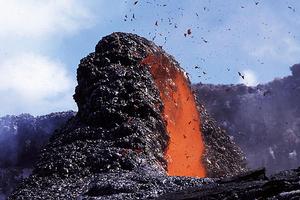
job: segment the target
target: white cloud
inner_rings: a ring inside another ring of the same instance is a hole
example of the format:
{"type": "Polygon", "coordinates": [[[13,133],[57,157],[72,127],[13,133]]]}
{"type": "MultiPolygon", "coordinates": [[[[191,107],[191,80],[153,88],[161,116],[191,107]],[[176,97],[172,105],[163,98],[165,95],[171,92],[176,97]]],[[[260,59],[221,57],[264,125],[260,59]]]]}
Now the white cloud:
{"type": "Polygon", "coordinates": [[[0,51],[0,108],[0,115],[9,114],[18,114],[26,112],[37,115],[46,114],[50,112],[67,110],[76,108],[72,95],[75,87],[75,82],[68,73],[67,67],[60,61],[55,61],[49,56],[44,56],[50,54],[55,55],[55,47],[64,36],[76,33],[83,29],[91,27],[95,23],[90,4],[83,1],[75,0],[46,0],[42,1],[30,0],[0,0],[0,41],[2,48],[0,51]]]}
{"type": "Polygon", "coordinates": [[[0,63],[0,93],[2,97],[0,101],[2,109],[1,110],[1,114],[9,114],[19,112],[17,113],[41,110],[50,112],[60,107],[65,108],[61,101],[63,98],[68,103],[70,108],[74,86],[74,82],[70,77],[65,67],[62,63],[52,61],[48,58],[40,55],[30,54],[24,54],[11,58],[0,63]]]}
{"type": "Polygon", "coordinates": [[[241,77],[239,77],[239,83],[246,84],[244,85],[251,86],[256,86],[258,83],[256,75],[252,70],[248,69],[246,70],[244,70],[241,72],[244,77],[244,79],[241,77]]]}
{"type": "Polygon", "coordinates": [[[92,17],[88,9],[78,1],[74,0],[47,0],[43,1],[29,0],[23,1],[25,0],[0,0],[0,26],[1,28],[0,37],[5,37],[18,36],[35,38],[58,32],[67,33],[71,33],[87,26],[91,21],[92,17]]]}

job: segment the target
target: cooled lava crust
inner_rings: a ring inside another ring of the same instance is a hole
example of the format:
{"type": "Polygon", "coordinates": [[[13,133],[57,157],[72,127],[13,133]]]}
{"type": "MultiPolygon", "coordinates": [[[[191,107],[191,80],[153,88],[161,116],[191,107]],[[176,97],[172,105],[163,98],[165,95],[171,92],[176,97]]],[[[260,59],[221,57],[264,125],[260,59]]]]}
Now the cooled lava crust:
{"type": "Polygon", "coordinates": [[[133,34],[125,33],[114,33],[105,37],[96,45],[95,52],[90,54],[81,60],[77,72],[78,85],[75,92],[74,98],[78,106],[78,114],[72,118],[51,137],[49,142],[42,151],[32,175],[15,190],[9,199],[137,199],[154,198],[167,193],[174,192],[191,187],[197,187],[215,182],[212,177],[221,177],[235,175],[245,171],[245,165],[244,158],[239,148],[233,144],[225,132],[221,130],[209,116],[203,107],[197,103],[200,119],[201,137],[204,142],[204,149],[203,154],[199,161],[205,168],[205,176],[210,178],[199,178],[168,175],[168,163],[165,155],[170,139],[163,114],[164,106],[160,93],[151,73],[149,63],[143,61],[151,56],[161,56],[183,73],[183,71],[175,60],[152,42],[133,34]]]}

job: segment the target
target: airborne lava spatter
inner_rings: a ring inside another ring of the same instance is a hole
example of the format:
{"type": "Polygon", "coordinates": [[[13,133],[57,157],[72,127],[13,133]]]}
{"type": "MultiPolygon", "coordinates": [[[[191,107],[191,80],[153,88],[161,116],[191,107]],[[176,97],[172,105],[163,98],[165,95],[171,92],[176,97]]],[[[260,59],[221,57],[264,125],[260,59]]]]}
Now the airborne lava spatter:
{"type": "Polygon", "coordinates": [[[200,125],[200,118],[196,104],[195,99],[188,82],[182,71],[169,61],[170,59],[160,53],[156,55],[151,55],[145,58],[141,63],[150,66],[150,71],[157,87],[159,89],[161,98],[164,104],[164,118],[166,121],[167,129],[170,139],[165,155],[168,162],[168,166],[167,170],[169,175],[174,176],[182,176],[205,177],[206,173],[202,161],[202,156],[204,152],[204,145],[200,125]]]}

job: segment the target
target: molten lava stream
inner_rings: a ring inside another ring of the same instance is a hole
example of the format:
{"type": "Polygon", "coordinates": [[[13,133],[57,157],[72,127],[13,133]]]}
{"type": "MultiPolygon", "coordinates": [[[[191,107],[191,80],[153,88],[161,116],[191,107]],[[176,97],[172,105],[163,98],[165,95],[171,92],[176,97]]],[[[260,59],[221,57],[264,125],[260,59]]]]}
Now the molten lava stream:
{"type": "Polygon", "coordinates": [[[141,63],[150,66],[150,70],[156,85],[159,89],[161,98],[164,104],[164,118],[167,123],[167,129],[170,139],[165,155],[168,162],[168,174],[172,176],[182,176],[205,177],[205,169],[202,162],[202,157],[204,150],[204,145],[200,125],[200,118],[195,99],[188,82],[182,71],[176,67],[173,63],[170,63],[169,59],[162,54],[157,55],[151,55],[144,59],[141,63]]]}

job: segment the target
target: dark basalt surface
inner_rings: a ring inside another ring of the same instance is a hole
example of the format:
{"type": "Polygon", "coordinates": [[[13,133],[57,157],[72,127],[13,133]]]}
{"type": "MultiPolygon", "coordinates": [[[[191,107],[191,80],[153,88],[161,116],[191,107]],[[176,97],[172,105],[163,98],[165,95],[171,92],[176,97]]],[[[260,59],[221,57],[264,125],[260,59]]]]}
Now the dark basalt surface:
{"type": "MultiPolygon", "coordinates": [[[[49,142],[43,150],[31,176],[18,187],[9,199],[137,199],[154,198],[166,193],[177,191],[191,187],[197,187],[212,183],[212,178],[200,179],[185,177],[168,177],[166,171],[166,161],[163,156],[168,143],[168,136],[162,115],[163,107],[159,94],[148,68],[139,63],[149,54],[163,54],[174,62],[176,61],[153,43],[137,35],[122,33],[114,33],[100,40],[96,47],[96,51],[80,61],[77,73],[78,84],[74,97],[79,110],[76,116],[71,119],[52,136],[49,142]]],[[[207,168],[207,172],[209,177],[226,176],[237,174],[245,170],[244,159],[240,150],[232,143],[227,135],[219,129],[206,113],[205,109],[199,106],[203,123],[203,133],[207,150],[203,161],[207,168]]]]}
{"type": "Polygon", "coordinates": [[[284,171],[275,175],[266,178],[265,169],[249,172],[242,175],[231,178],[215,179],[213,184],[211,184],[199,187],[189,188],[185,190],[178,192],[167,194],[160,197],[157,199],[166,200],[200,200],[204,199],[207,200],[230,199],[236,199],[251,200],[258,199],[281,200],[296,200],[300,199],[300,168],[294,170],[284,171]]]}

